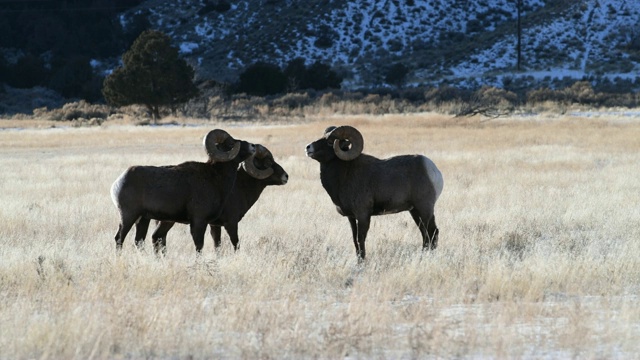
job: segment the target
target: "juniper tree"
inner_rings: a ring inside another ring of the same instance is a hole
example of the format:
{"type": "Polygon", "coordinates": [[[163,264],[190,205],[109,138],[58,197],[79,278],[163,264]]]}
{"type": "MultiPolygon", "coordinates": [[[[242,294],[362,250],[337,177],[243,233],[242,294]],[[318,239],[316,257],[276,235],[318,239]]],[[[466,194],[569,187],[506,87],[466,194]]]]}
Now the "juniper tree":
{"type": "Polygon", "coordinates": [[[136,39],[131,47],[122,57],[123,65],[115,70],[104,79],[103,94],[108,103],[115,106],[123,106],[135,104],[140,104],[146,106],[155,122],[160,119],[160,107],[169,107],[173,110],[180,104],[186,102],[198,94],[198,90],[193,82],[194,70],[185,60],[180,58],[178,48],[171,46],[171,39],[162,32],[154,30],[147,30],[136,39]]]}

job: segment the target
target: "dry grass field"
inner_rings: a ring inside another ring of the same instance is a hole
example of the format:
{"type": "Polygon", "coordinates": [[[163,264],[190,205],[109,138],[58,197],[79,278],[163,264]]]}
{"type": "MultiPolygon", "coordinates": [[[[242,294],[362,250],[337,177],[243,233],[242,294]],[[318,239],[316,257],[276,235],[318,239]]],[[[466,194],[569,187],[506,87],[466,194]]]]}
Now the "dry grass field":
{"type": "Polygon", "coordinates": [[[521,117],[487,121],[424,114],[420,115],[325,117],[292,124],[249,124],[215,123],[152,127],[104,123],[101,127],[73,128],[3,127],[0,137],[0,359],[64,359],[345,358],[402,359],[425,358],[538,358],[627,359],[640,354],[640,120],[636,118],[521,117]],[[234,253],[225,233],[221,250],[215,252],[208,234],[202,256],[197,259],[187,225],[178,225],[169,233],[167,257],[157,259],[147,238],[147,250],[137,251],[130,232],[121,256],[116,256],[114,239],[119,217],[109,195],[110,184],[131,164],[165,165],[206,158],[200,143],[204,133],[221,126],[235,137],[266,145],[291,176],[288,185],[268,188],[240,224],[240,250],[234,253]],[[367,242],[367,262],[358,266],[347,220],[339,215],[319,182],[319,164],[303,155],[305,145],[321,136],[327,125],[351,124],[362,130],[366,153],[382,157],[405,153],[424,153],[440,167],[446,183],[435,210],[441,239],[437,251],[422,253],[420,235],[408,213],[374,217],[367,242]]]}

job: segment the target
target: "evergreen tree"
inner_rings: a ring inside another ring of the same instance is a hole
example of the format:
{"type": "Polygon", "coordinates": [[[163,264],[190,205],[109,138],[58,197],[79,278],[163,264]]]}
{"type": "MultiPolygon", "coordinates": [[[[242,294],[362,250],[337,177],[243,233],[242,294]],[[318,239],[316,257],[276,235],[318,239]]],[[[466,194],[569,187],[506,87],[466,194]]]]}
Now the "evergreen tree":
{"type": "Polygon", "coordinates": [[[161,32],[153,30],[147,30],[136,39],[131,47],[123,56],[123,66],[118,68],[104,80],[103,95],[108,103],[117,106],[124,106],[134,104],[141,104],[147,107],[154,121],[160,118],[160,107],[169,107],[173,110],[180,104],[186,102],[198,94],[198,90],[193,82],[194,70],[184,59],[179,58],[178,49],[171,46],[169,37],[161,32]]]}

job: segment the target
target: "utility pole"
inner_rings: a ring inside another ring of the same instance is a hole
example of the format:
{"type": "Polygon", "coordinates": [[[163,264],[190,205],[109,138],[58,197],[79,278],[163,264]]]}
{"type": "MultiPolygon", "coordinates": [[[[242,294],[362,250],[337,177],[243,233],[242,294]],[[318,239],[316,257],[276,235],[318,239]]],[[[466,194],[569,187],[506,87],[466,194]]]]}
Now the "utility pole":
{"type": "Polygon", "coordinates": [[[521,18],[521,10],[522,0],[516,0],[517,2],[517,71],[521,71],[521,39],[522,35],[521,18]]]}

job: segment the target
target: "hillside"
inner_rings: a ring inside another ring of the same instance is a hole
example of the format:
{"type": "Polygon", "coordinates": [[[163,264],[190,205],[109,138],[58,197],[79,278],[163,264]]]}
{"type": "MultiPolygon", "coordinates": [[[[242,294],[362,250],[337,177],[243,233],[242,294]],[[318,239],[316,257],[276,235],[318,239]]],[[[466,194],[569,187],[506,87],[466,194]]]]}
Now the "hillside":
{"type": "Polygon", "coordinates": [[[408,86],[437,86],[445,84],[472,89],[485,85],[500,87],[521,95],[534,88],[545,87],[563,89],[580,80],[588,80],[597,92],[626,93],[640,91],[640,0],[593,0],[573,1],[521,0],[521,67],[517,68],[518,3],[514,0],[305,0],[67,0],[62,1],[0,2],[0,114],[31,113],[35,107],[57,107],[71,100],[104,101],[101,91],[104,77],[119,65],[122,55],[142,31],[149,28],[158,29],[170,35],[182,54],[196,70],[196,80],[234,83],[249,65],[261,61],[284,67],[293,59],[303,58],[308,66],[317,61],[330,66],[343,78],[342,87],[349,90],[386,87],[385,78],[392,69],[409,69],[408,75],[397,84],[408,86]]]}
{"type": "Polygon", "coordinates": [[[414,85],[446,82],[471,85],[482,83],[501,85],[504,76],[532,81],[551,81],[564,78],[625,79],[635,81],[640,65],[640,2],[628,0],[602,0],[546,2],[541,0],[525,0],[521,9],[522,33],[522,71],[516,71],[517,9],[514,0],[387,0],[383,1],[269,0],[149,0],[122,14],[119,19],[124,27],[135,16],[147,17],[152,26],[170,34],[185,56],[196,67],[199,78],[233,81],[246,66],[259,60],[282,65],[297,57],[330,64],[345,76],[344,88],[379,86],[389,65],[400,62],[411,69],[407,82],[414,85]]]}

